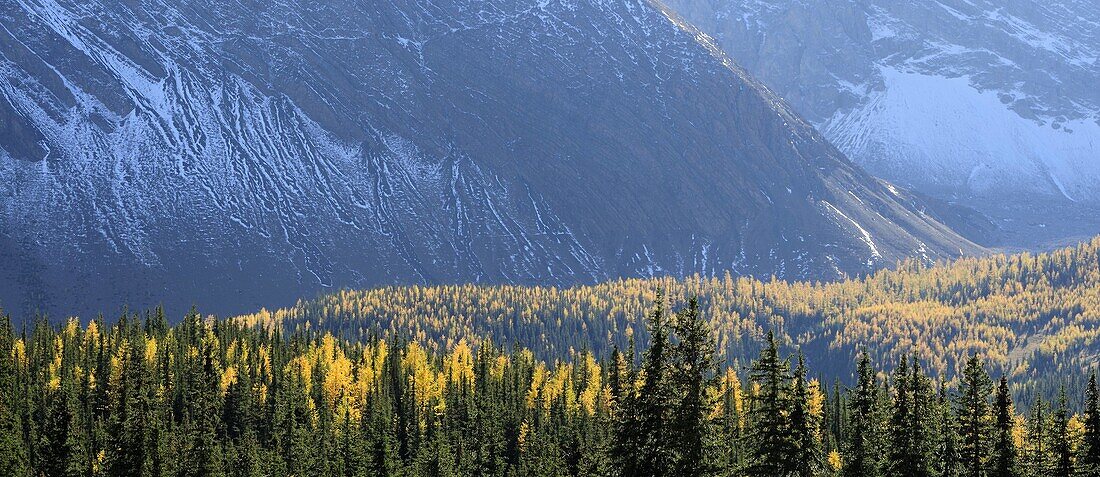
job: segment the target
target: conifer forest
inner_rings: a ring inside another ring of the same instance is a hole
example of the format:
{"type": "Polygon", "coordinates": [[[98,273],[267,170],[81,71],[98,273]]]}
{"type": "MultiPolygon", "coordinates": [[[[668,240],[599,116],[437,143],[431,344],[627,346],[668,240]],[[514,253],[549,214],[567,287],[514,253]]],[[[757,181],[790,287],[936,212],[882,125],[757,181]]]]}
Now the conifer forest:
{"type": "Polygon", "coordinates": [[[604,355],[579,350],[566,359],[542,360],[528,349],[462,340],[440,353],[406,338],[343,340],[326,331],[292,331],[191,314],[173,327],[161,312],[122,315],[112,326],[99,319],[83,325],[75,318],[58,327],[42,321],[16,329],[7,318],[0,332],[0,474],[15,476],[218,476],[222,475],[411,476],[521,475],[572,476],[1045,476],[1096,475],[1100,470],[1100,394],[1094,373],[1080,392],[1061,387],[1052,399],[1032,390],[1026,407],[1017,404],[1021,390],[1003,374],[991,375],[988,360],[980,354],[954,357],[965,364],[951,379],[930,373],[918,358],[903,355],[881,363],[861,351],[850,364],[850,380],[821,381],[801,353],[786,354],[772,331],[765,334],[759,352],[736,368],[718,355],[714,332],[695,297],[674,311],[660,293],[642,320],[648,335],[644,347],[633,341],[604,355]]]}
{"type": "Polygon", "coordinates": [[[0,477],[1100,477],[1100,0],[0,0],[0,477]]]}

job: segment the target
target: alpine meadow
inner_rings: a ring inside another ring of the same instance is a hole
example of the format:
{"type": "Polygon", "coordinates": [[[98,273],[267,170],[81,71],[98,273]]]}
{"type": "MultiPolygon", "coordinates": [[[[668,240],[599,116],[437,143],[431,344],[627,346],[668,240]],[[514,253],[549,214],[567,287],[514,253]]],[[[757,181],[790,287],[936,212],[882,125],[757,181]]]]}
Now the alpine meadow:
{"type": "Polygon", "coordinates": [[[458,0],[0,0],[0,477],[1100,477],[1100,8],[1091,0],[458,0]]]}

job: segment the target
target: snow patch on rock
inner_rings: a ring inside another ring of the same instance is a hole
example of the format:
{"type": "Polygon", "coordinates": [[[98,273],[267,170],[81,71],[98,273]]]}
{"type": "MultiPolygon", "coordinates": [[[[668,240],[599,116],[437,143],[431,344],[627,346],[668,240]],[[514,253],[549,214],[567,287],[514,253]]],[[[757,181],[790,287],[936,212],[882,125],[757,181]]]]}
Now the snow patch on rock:
{"type": "Polygon", "coordinates": [[[915,186],[962,187],[974,194],[985,195],[1013,189],[1046,194],[1059,194],[1071,199],[1100,196],[1100,124],[1086,119],[1060,121],[1024,118],[1007,107],[996,91],[980,91],[972,86],[969,78],[934,76],[883,66],[884,87],[858,108],[837,112],[823,127],[825,135],[857,161],[865,164],[874,172],[888,176],[913,178],[915,186]]]}

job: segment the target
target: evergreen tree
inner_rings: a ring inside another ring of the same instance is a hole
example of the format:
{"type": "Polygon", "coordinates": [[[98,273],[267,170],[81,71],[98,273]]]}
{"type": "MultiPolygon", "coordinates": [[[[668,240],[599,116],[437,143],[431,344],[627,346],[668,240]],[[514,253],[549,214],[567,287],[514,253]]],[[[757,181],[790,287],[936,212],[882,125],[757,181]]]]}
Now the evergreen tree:
{"type": "Polygon", "coordinates": [[[797,365],[794,372],[794,385],[792,393],[790,418],[792,437],[796,447],[794,476],[803,477],[822,475],[825,469],[824,455],[819,433],[820,425],[818,418],[811,409],[811,402],[812,398],[806,377],[807,371],[803,355],[799,352],[797,365]]]}
{"type": "Polygon", "coordinates": [[[121,362],[122,369],[118,386],[113,393],[115,400],[108,425],[107,474],[118,476],[136,476],[153,474],[156,466],[156,451],[155,442],[151,441],[150,433],[155,431],[156,421],[147,382],[149,373],[146,367],[144,352],[146,348],[145,334],[139,327],[139,323],[135,320],[128,334],[121,362]]]}
{"type": "Polygon", "coordinates": [[[1087,385],[1085,397],[1084,422],[1084,431],[1081,454],[1078,463],[1078,473],[1083,476],[1092,477],[1100,477],[1100,393],[1098,389],[1096,372],[1092,372],[1087,385]]]}
{"type": "Polygon", "coordinates": [[[195,372],[191,373],[194,379],[190,384],[191,392],[185,424],[187,435],[188,449],[186,453],[187,461],[184,466],[184,470],[188,476],[201,477],[212,477],[224,475],[223,455],[219,440],[220,413],[218,413],[220,391],[218,387],[221,375],[216,369],[214,350],[211,343],[205,341],[201,346],[201,355],[195,372]]]}
{"type": "Polygon", "coordinates": [[[920,365],[915,358],[910,362],[904,355],[893,373],[893,398],[890,404],[890,416],[888,420],[888,445],[886,466],[889,475],[902,476],[924,477],[932,475],[933,454],[935,446],[933,433],[930,427],[937,417],[934,411],[935,400],[929,379],[922,373],[920,365]]]}
{"type": "Polygon", "coordinates": [[[845,398],[841,390],[841,386],[839,380],[833,382],[831,393],[827,396],[824,429],[825,427],[825,446],[827,451],[837,451],[837,456],[846,438],[845,427],[848,419],[847,406],[845,398]]]}
{"type": "Polygon", "coordinates": [[[911,373],[909,384],[911,391],[910,435],[911,445],[909,456],[911,469],[909,475],[916,477],[929,477],[934,475],[934,454],[936,447],[936,432],[933,427],[937,418],[936,407],[936,396],[931,379],[923,373],[922,368],[917,359],[913,357],[910,367],[911,373]]]}
{"type": "Polygon", "coordinates": [[[630,475],[637,470],[636,450],[641,446],[641,437],[638,431],[640,420],[635,383],[635,372],[633,368],[634,353],[633,340],[631,339],[630,352],[625,356],[616,349],[611,356],[609,382],[611,403],[611,418],[613,430],[613,437],[610,452],[610,458],[621,475],[630,475]]]}
{"type": "Polygon", "coordinates": [[[697,298],[692,297],[685,309],[677,313],[673,331],[678,340],[672,348],[672,385],[675,398],[669,429],[669,437],[675,461],[673,475],[684,476],[703,476],[712,473],[715,467],[713,447],[714,426],[711,420],[711,413],[715,406],[714,398],[717,381],[717,361],[715,355],[716,346],[708,325],[701,315],[697,298]]]}
{"type": "Polygon", "coordinates": [[[14,354],[15,335],[9,317],[5,315],[0,320],[0,475],[19,477],[29,475],[30,469],[26,446],[23,438],[22,401],[17,375],[21,373],[19,369],[21,364],[16,362],[14,354]]]}
{"type": "Polygon", "coordinates": [[[76,373],[75,346],[65,346],[65,338],[45,329],[50,327],[43,322],[36,331],[35,353],[57,369],[42,369],[36,391],[40,393],[34,406],[39,421],[37,427],[42,436],[32,450],[41,473],[53,476],[78,476],[91,474],[94,454],[90,417],[85,411],[91,395],[83,395],[81,383],[76,373]],[[56,346],[57,339],[63,343],[60,351],[56,346]]]}
{"type": "Polygon", "coordinates": [[[1015,412],[1006,377],[1002,375],[997,388],[993,411],[994,415],[994,423],[990,477],[1015,477],[1019,474],[1017,464],[1017,451],[1013,434],[1015,425],[1015,412]]]}
{"type": "Polygon", "coordinates": [[[887,453],[886,470],[889,475],[900,476],[907,476],[918,470],[913,465],[915,446],[912,423],[913,411],[913,396],[910,385],[911,377],[908,367],[908,358],[903,356],[894,372],[892,390],[894,394],[890,407],[891,412],[888,424],[888,439],[889,445],[887,453]]]}
{"type": "Polygon", "coordinates": [[[902,359],[886,384],[879,384],[868,353],[858,356],[856,387],[824,394],[808,376],[811,365],[800,353],[792,371],[772,333],[750,369],[751,385],[741,388],[735,360],[724,366],[721,381],[715,355],[716,343],[694,299],[667,323],[662,299],[647,318],[652,344],[641,353],[641,366],[616,349],[602,364],[584,349],[563,361],[545,362],[517,346],[509,353],[488,341],[436,350],[396,341],[345,341],[323,332],[255,328],[232,321],[202,320],[195,312],[173,328],[154,315],[124,315],[113,326],[96,319],[82,328],[76,320],[56,326],[44,321],[18,338],[8,322],[0,321],[0,476],[173,476],[242,475],[394,476],[521,475],[576,476],[644,475],[805,476],[812,475],[950,477],[964,475],[1059,477],[1096,475],[1090,456],[1099,431],[1097,379],[1089,379],[1081,420],[1072,417],[1064,390],[1053,413],[1043,406],[1048,390],[1032,380],[1011,383],[1004,375],[994,387],[976,356],[969,359],[954,397],[941,382],[938,396],[917,359],[902,359]],[[1033,401],[1023,441],[1018,441],[1010,383],[1030,390],[1033,401]]]}
{"type": "Polygon", "coordinates": [[[937,434],[938,434],[935,454],[935,475],[941,477],[957,477],[962,474],[959,451],[959,440],[957,424],[945,384],[941,383],[937,399],[937,411],[939,416],[937,434]]]}
{"type": "Polygon", "coordinates": [[[1043,477],[1049,475],[1050,470],[1050,462],[1048,442],[1050,438],[1048,418],[1045,414],[1045,406],[1041,395],[1037,395],[1030,411],[1027,423],[1025,465],[1029,476],[1043,477]]]}
{"type": "Polygon", "coordinates": [[[956,406],[956,415],[960,437],[959,455],[962,475],[966,477],[982,477],[987,475],[986,468],[990,449],[991,425],[990,399],[993,389],[993,383],[984,369],[983,360],[975,353],[968,359],[963,372],[960,392],[956,406]]]}
{"type": "Polygon", "coordinates": [[[780,357],[776,340],[773,332],[768,332],[765,347],[751,368],[751,379],[759,389],[753,400],[750,416],[751,430],[749,434],[751,450],[746,474],[752,476],[776,476],[787,475],[794,471],[798,449],[790,423],[791,381],[790,366],[788,361],[780,357]]]}
{"type": "Polygon", "coordinates": [[[641,383],[637,397],[633,400],[636,405],[638,445],[634,455],[636,469],[629,466],[622,468],[624,475],[634,475],[640,477],[670,475],[674,459],[669,442],[670,434],[668,425],[672,412],[672,391],[669,378],[670,364],[670,350],[669,329],[665,316],[663,295],[658,294],[654,310],[647,323],[650,335],[649,347],[643,354],[641,369],[641,383]]]}
{"type": "Polygon", "coordinates": [[[745,439],[742,393],[740,382],[733,368],[727,369],[723,384],[721,399],[722,414],[720,419],[718,433],[719,441],[724,444],[719,446],[719,454],[718,475],[725,476],[740,475],[740,471],[744,466],[744,446],[740,445],[745,439]]]}
{"type": "MultiPolygon", "coordinates": [[[[371,394],[368,398],[368,412],[364,414],[364,427],[369,450],[367,467],[370,475],[392,475],[399,466],[397,438],[392,425],[394,421],[389,393],[385,391],[380,391],[371,394]]],[[[459,396],[454,406],[455,410],[461,412],[465,407],[465,401],[464,396],[459,396]]],[[[461,418],[459,413],[456,418],[461,418]]]]}
{"type": "MultiPolygon", "coordinates": [[[[441,421],[435,416],[429,416],[427,444],[423,449],[423,457],[418,463],[419,475],[423,475],[439,477],[454,477],[458,475],[456,470],[455,453],[447,438],[447,435],[441,421]]],[[[360,477],[370,475],[366,470],[366,466],[362,464],[364,457],[360,456],[361,450],[356,448],[352,453],[355,458],[345,467],[349,470],[345,477],[360,477]]],[[[361,439],[352,442],[351,446],[361,446],[361,439]]]]}
{"type": "Polygon", "coordinates": [[[879,389],[868,353],[862,352],[857,367],[857,386],[852,392],[849,401],[849,419],[846,425],[846,439],[844,447],[845,458],[843,463],[842,474],[846,477],[876,477],[882,475],[881,470],[883,460],[879,443],[879,389]]]}
{"type": "Polygon", "coordinates": [[[1073,461],[1073,453],[1069,430],[1069,412],[1065,390],[1063,386],[1059,394],[1058,405],[1053,414],[1050,449],[1053,458],[1052,463],[1052,474],[1057,477],[1067,477],[1072,475],[1074,470],[1073,461]]]}

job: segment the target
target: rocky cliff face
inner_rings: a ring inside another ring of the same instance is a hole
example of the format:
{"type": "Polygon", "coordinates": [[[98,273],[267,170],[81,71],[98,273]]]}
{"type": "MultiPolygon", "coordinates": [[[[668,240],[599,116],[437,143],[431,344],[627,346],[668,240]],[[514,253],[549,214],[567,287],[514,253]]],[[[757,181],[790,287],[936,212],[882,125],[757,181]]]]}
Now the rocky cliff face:
{"type": "Polygon", "coordinates": [[[658,4],[642,1],[547,1],[425,0],[298,2],[16,0],[0,4],[0,253],[5,265],[0,282],[0,306],[19,312],[38,310],[60,313],[116,310],[122,302],[140,308],[161,302],[176,310],[192,303],[222,313],[281,304],[328,288],[386,283],[497,282],[567,284],[631,275],[749,273],[795,278],[827,278],[867,271],[910,255],[931,260],[977,250],[934,219],[909,195],[862,173],[774,95],[745,74],[707,39],[658,4]]]}
{"type": "MultiPolygon", "coordinates": [[[[794,0],[669,0],[668,4],[713,37],[737,61],[788,101],[847,155],[874,174],[944,198],[959,200],[988,209],[993,202],[1009,200],[1025,204],[1085,204],[1095,209],[1100,202],[1100,90],[1100,12],[1092,0],[1037,1],[1033,0],[922,0],[912,1],[848,0],[821,2],[794,0]]],[[[993,213],[1017,220],[1010,211],[998,210],[993,213]]]]}

